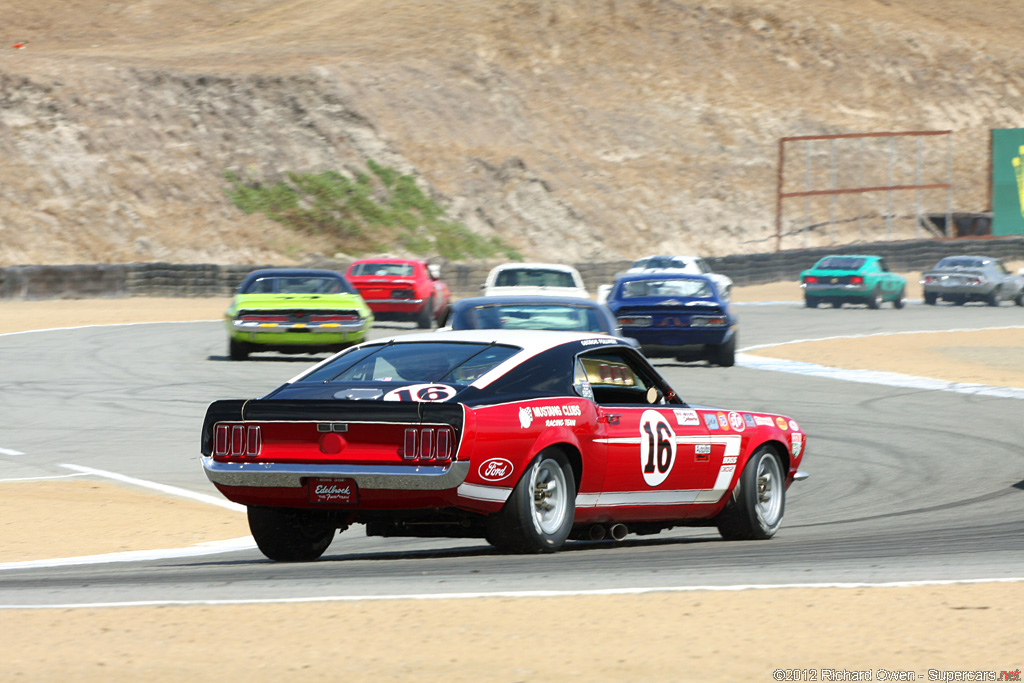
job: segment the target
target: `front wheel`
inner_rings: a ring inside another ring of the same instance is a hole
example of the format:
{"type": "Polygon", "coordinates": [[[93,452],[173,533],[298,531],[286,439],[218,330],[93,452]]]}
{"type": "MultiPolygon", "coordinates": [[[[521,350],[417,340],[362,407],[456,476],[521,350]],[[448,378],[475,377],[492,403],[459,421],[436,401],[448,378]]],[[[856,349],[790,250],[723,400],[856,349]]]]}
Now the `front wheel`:
{"type": "Polygon", "coordinates": [[[286,562],[302,562],[315,560],[325,552],[333,539],[336,529],[335,525],[329,521],[323,513],[310,510],[248,506],[247,511],[250,530],[261,552],[271,560],[286,562]]]}
{"type": "Polygon", "coordinates": [[[517,553],[548,553],[557,551],[564,543],[570,533],[575,515],[575,480],[572,468],[564,454],[557,450],[550,449],[541,452],[533,461],[518,482],[502,510],[487,519],[486,539],[499,550],[517,553]]]}
{"type": "Polygon", "coordinates": [[[749,459],[733,492],[730,500],[716,521],[719,532],[725,540],[764,540],[773,537],[780,526],[784,511],[785,499],[785,482],[781,460],[772,449],[762,446],[749,459]]]}

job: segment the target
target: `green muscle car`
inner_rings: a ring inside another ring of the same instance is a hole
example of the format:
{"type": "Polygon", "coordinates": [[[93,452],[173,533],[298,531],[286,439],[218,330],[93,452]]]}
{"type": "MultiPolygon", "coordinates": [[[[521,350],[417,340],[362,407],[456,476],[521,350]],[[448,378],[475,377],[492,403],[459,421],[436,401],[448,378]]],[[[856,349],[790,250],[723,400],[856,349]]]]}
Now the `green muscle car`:
{"type": "Polygon", "coordinates": [[[894,308],[903,308],[906,282],[905,278],[890,271],[883,257],[868,255],[830,255],[821,259],[811,268],[802,272],[800,276],[806,307],[815,308],[821,303],[829,303],[835,308],[840,308],[845,303],[864,304],[873,309],[879,308],[884,301],[892,301],[894,308]]]}

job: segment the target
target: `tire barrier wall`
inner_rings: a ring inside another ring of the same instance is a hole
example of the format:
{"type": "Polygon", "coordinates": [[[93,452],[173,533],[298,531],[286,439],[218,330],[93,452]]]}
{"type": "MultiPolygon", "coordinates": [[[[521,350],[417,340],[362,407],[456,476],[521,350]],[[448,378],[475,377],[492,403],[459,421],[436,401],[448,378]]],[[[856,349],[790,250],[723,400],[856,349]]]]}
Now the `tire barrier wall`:
{"type": "MultiPolygon", "coordinates": [[[[151,263],[113,265],[17,266],[0,268],[0,300],[25,300],[129,297],[138,296],[189,297],[230,297],[248,272],[269,266],[151,263]]],[[[798,280],[800,271],[810,267],[821,257],[830,254],[875,254],[886,258],[892,271],[912,271],[928,269],[944,256],[960,254],[985,255],[1009,261],[1024,260],[1024,235],[1002,238],[965,238],[950,240],[924,240],[854,244],[832,247],[706,258],[715,271],[728,275],[739,286],[798,280]]],[[[457,297],[477,296],[491,265],[444,264],[441,275],[457,297]]],[[[629,267],[630,261],[575,264],[593,296],[599,285],[612,282],[616,274],[629,267]]],[[[321,260],[309,267],[344,270],[348,263],[321,260]]]]}

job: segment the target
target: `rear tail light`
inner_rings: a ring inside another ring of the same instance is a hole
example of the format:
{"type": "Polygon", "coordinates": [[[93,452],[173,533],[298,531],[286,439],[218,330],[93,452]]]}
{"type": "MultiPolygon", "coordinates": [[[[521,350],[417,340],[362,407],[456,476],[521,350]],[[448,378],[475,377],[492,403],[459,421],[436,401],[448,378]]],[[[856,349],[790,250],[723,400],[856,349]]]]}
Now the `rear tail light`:
{"type": "Polygon", "coordinates": [[[976,277],[971,277],[967,278],[967,285],[980,285],[984,283],[983,279],[976,277]]]}
{"type": "Polygon", "coordinates": [[[403,459],[410,460],[437,461],[449,461],[452,456],[453,430],[448,427],[419,427],[417,428],[407,428],[404,433],[402,455],[403,459]]]}
{"type": "Polygon", "coordinates": [[[621,327],[650,327],[653,321],[651,316],[618,316],[618,322],[621,327]]]}
{"type": "Polygon", "coordinates": [[[933,276],[925,276],[921,282],[923,284],[933,284],[937,282],[938,282],[938,278],[937,278],[933,276]]]}
{"type": "Polygon", "coordinates": [[[808,284],[815,284],[818,282],[818,278],[815,276],[809,276],[805,277],[805,283],[808,284]]]}
{"type": "Polygon", "coordinates": [[[234,424],[230,423],[219,423],[215,426],[214,455],[222,457],[257,457],[260,453],[262,445],[261,429],[259,425],[234,424]]]}
{"type": "Polygon", "coordinates": [[[310,323],[353,322],[358,321],[359,317],[357,315],[349,314],[310,314],[309,319],[310,323]]]}
{"type": "Polygon", "coordinates": [[[863,284],[864,280],[862,276],[852,276],[849,281],[853,284],[863,284]]]}
{"type": "Polygon", "coordinates": [[[727,326],[728,322],[724,316],[692,316],[690,320],[691,327],[718,327],[727,326]]]}
{"type": "Polygon", "coordinates": [[[411,289],[394,289],[391,294],[391,298],[402,299],[409,299],[414,298],[414,291],[411,289]]]}
{"type": "Polygon", "coordinates": [[[252,314],[242,314],[238,319],[244,322],[274,322],[278,323],[287,322],[290,318],[286,315],[252,314]]]}

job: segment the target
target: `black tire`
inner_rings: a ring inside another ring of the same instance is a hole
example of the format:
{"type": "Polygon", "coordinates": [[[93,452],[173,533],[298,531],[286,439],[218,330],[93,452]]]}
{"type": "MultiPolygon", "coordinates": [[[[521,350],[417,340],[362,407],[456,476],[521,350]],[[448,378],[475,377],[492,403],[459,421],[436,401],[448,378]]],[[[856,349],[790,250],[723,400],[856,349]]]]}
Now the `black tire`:
{"type": "Polygon", "coordinates": [[[232,361],[246,360],[250,353],[246,345],[233,339],[229,339],[229,355],[232,361]]]}
{"type": "Polygon", "coordinates": [[[842,302],[837,300],[831,302],[831,306],[835,309],[838,309],[842,307],[842,302]]]}
{"type": "Polygon", "coordinates": [[[881,305],[881,297],[877,288],[877,286],[871,293],[867,299],[866,302],[869,309],[879,309],[881,305]]]}
{"type": "Polygon", "coordinates": [[[716,348],[712,361],[715,364],[722,367],[731,367],[735,365],[735,357],[737,338],[738,334],[734,333],[729,340],[716,348]]]}
{"type": "Polygon", "coordinates": [[[924,292],[924,303],[928,305],[936,305],[939,296],[935,293],[924,292]]]}
{"type": "Polygon", "coordinates": [[[904,308],[905,303],[904,298],[904,289],[901,289],[897,295],[896,299],[893,300],[893,307],[896,309],[900,309],[904,308]]]}
{"type": "Polygon", "coordinates": [[[816,308],[819,304],[819,298],[808,295],[805,295],[805,307],[810,308],[816,308]]]}
{"type": "Polygon", "coordinates": [[[1015,300],[1016,304],[1020,306],[1024,307],[1024,288],[1018,294],[1015,300]]]}
{"type": "Polygon", "coordinates": [[[263,554],[271,560],[285,562],[303,562],[315,560],[324,553],[332,541],[336,531],[335,525],[321,512],[309,510],[249,506],[247,510],[249,527],[255,541],[263,554]]]}
{"type": "Polygon", "coordinates": [[[434,323],[434,308],[432,299],[428,299],[426,304],[417,317],[416,323],[418,328],[425,329],[430,329],[434,323]]]}
{"type": "Polygon", "coordinates": [[[722,537],[727,540],[765,540],[774,536],[781,524],[785,505],[785,477],[781,460],[771,448],[763,446],[754,452],[746,464],[729,502],[716,519],[716,524],[722,537]]]}
{"type": "Polygon", "coordinates": [[[987,305],[996,307],[1000,306],[1001,302],[1001,287],[996,286],[985,299],[987,305]]]}
{"type": "Polygon", "coordinates": [[[487,521],[486,540],[501,551],[516,553],[549,553],[557,551],[567,539],[574,521],[576,489],[573,471],[565,455],[555,448],[540,452],[527,468],[500,512],[490,516],[487,521]]]}

